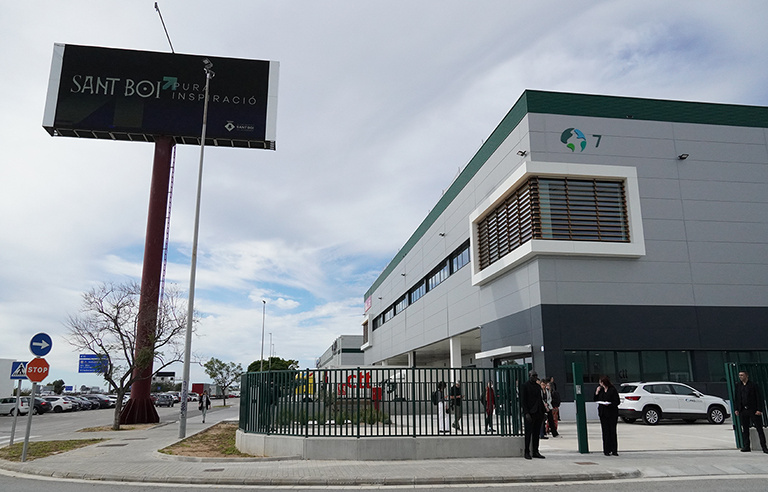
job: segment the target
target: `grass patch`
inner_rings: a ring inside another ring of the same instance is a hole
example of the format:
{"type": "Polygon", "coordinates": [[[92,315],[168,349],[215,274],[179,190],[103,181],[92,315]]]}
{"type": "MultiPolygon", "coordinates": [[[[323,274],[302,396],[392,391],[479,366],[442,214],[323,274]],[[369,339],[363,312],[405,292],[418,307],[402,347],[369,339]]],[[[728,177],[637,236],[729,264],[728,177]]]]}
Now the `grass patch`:
{"type": "Polygon", "coordinates": [[[238,424],[230,422],[221,422],[202,432],[189,437],[175,444],[160,450],[161,453],[173,455],[200,457],[248,457],[252,456],[241,452],[235,447],[235,437],[238,424]]]}
{"type": "MultiPolygon", "coordinates": [[[[29,442],[26,457],[27,461],[41,458],[69,451],[97,443],[106,439],[84,439],[82,440],[72,440],[50,441],[29,442]]],[[[23,450],[23,442],[19,442],[12,445],[0,449],[0,458],[10,461],[21,461],[21,457],[23,450]]]]}

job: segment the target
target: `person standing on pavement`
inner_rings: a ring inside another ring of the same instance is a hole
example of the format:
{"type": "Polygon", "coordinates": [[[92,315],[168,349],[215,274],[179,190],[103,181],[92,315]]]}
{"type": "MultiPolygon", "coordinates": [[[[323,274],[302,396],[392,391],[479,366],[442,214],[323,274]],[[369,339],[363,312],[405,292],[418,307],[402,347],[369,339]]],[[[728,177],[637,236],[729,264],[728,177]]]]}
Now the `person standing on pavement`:
{"type": "Polygon", "coordinates": [[[611,382],[608,376],[602,376],[595,393],[594,399],[598,404],[598,413],[601,424],[603,449],[605,456],[618,456],[617,424],[619,412],[618,411],[620,400],[618,392],[611,382]]]}
{"type": "Polygon", "coordinates": [[[528,381],[521,386],[521,401],[525,424],[525,459],[540,458],[546,458],[539,451],[539,436],[545,413],[545,410],[541,387],[538,381],[538,374],[534,371],[530,371],[528,381]]]}
{"type": "Polygon", "coordinates": [[[481,401],[485,408],[485,433],[491,433],[495,432],[493,426],[493,415],[495,408],[495,392],[493,388],[493,382],[489,380],[486,385],[483,397],[481,401]]]}
{"type": "Polygon", "coordinates": [[[449,433],[450,418],[449,409],[446,403],[446,384],[444,381],[440,381],[437,385],[435,399],[437,403],[438,431],[440,433],[449,433]]]}
{"type": "Polygon", "coordinates": [[[462,395],[460,381],[456,380],[449,391],[450,404],[454,415],[454,422],[452,425],[457,431],[463,431],[462,426],[462,395]]]}
{"type": "Polygon", "coordinates": [[[560,400],[559,393],[554,389],[552,387],[551,383],[546,383],[547,401],[548,412],[547,413],[547,422],[549,431],[554,439],[559,436],[558,430],[559,408],[561,402],[560,400]]]}
{"type": "Polygon", "coordinates": [[[757,431],[761,446],[764,453],[768,453],[768,448],[766,444],[766,438],[763,430],[761,409],[762,401],[759,388],[755,382],[749,380],[749,375],[747,371],[740,371],[738,375],[741,383],[737,385],[735,392],[734,412],[736,416],[740,417],[743,441],[742,452],[751,452],[750,437],[750,425],[753,423],[757,431]]]}
{"type": "Polygon", "coordinates": [[[202,423],[206,423],[205,422],[206,415],[211,403],[208,393],[206,389],[201,396],[200,394],[199,409],[202,413],[202,423]]]}

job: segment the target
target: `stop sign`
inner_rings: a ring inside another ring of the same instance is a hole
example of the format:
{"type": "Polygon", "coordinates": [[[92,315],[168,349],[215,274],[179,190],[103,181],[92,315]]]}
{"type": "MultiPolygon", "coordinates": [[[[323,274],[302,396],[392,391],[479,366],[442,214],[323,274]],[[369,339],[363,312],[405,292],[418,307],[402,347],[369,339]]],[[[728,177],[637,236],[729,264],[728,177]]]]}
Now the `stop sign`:
{"type": "Polygon", "coordinates": [[[38,383],[44,380],[48,376],[49,370],[49,365],[44,358],[35,358],[27,364],[26,375],[29,380],[33,382],[38,383]]]}

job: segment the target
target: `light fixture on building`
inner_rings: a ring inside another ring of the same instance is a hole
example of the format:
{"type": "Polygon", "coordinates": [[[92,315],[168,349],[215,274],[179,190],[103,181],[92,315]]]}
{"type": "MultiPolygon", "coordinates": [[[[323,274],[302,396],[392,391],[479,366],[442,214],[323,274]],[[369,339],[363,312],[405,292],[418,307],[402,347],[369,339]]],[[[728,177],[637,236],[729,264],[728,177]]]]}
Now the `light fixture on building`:
{"type": "Polygon", "coordinates": [[[400,273],[402,274],[400,275],[405,277],[406,275],[406,273],[400,273]]]}
{"type": "Polygon", "coordinates": [[[444,232],[440,232],[439,235],[439,236],[444,237],[445,237],[445,233],[444,232]]]}
{"type": "Polygon", "coordinates": [[[527,155],[527,151],[523,150],[519,150],[516,154],[522,157],[523,157],[527,155]]]}
{"type": "Polygon", "coordinates": [[[688,158],[689,156],[689,154],[687,153],[683,153],[677,156],[679,160],[684,160],[688,158]]]}

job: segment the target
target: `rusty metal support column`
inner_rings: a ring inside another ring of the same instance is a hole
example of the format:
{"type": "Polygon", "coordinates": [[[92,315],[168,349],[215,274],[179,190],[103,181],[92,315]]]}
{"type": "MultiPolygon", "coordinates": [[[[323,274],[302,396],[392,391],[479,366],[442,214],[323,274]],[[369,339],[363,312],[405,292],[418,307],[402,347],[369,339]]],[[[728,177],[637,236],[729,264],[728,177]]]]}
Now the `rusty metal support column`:
{"type": "Polygon", "coordinates": [[[134,372],[136,380],[131,386],[131,397],[120,416],[120,424],[153,423],[159,422],[159,417],[150,398],[153,350],[153,340],[156,328],[161,278],[170,174],[174,141],[171,137],[156,137],[147,222],[136,343],[134,360],[150,358],[149,363],[143,367],[135,367],[134,372]]]}

